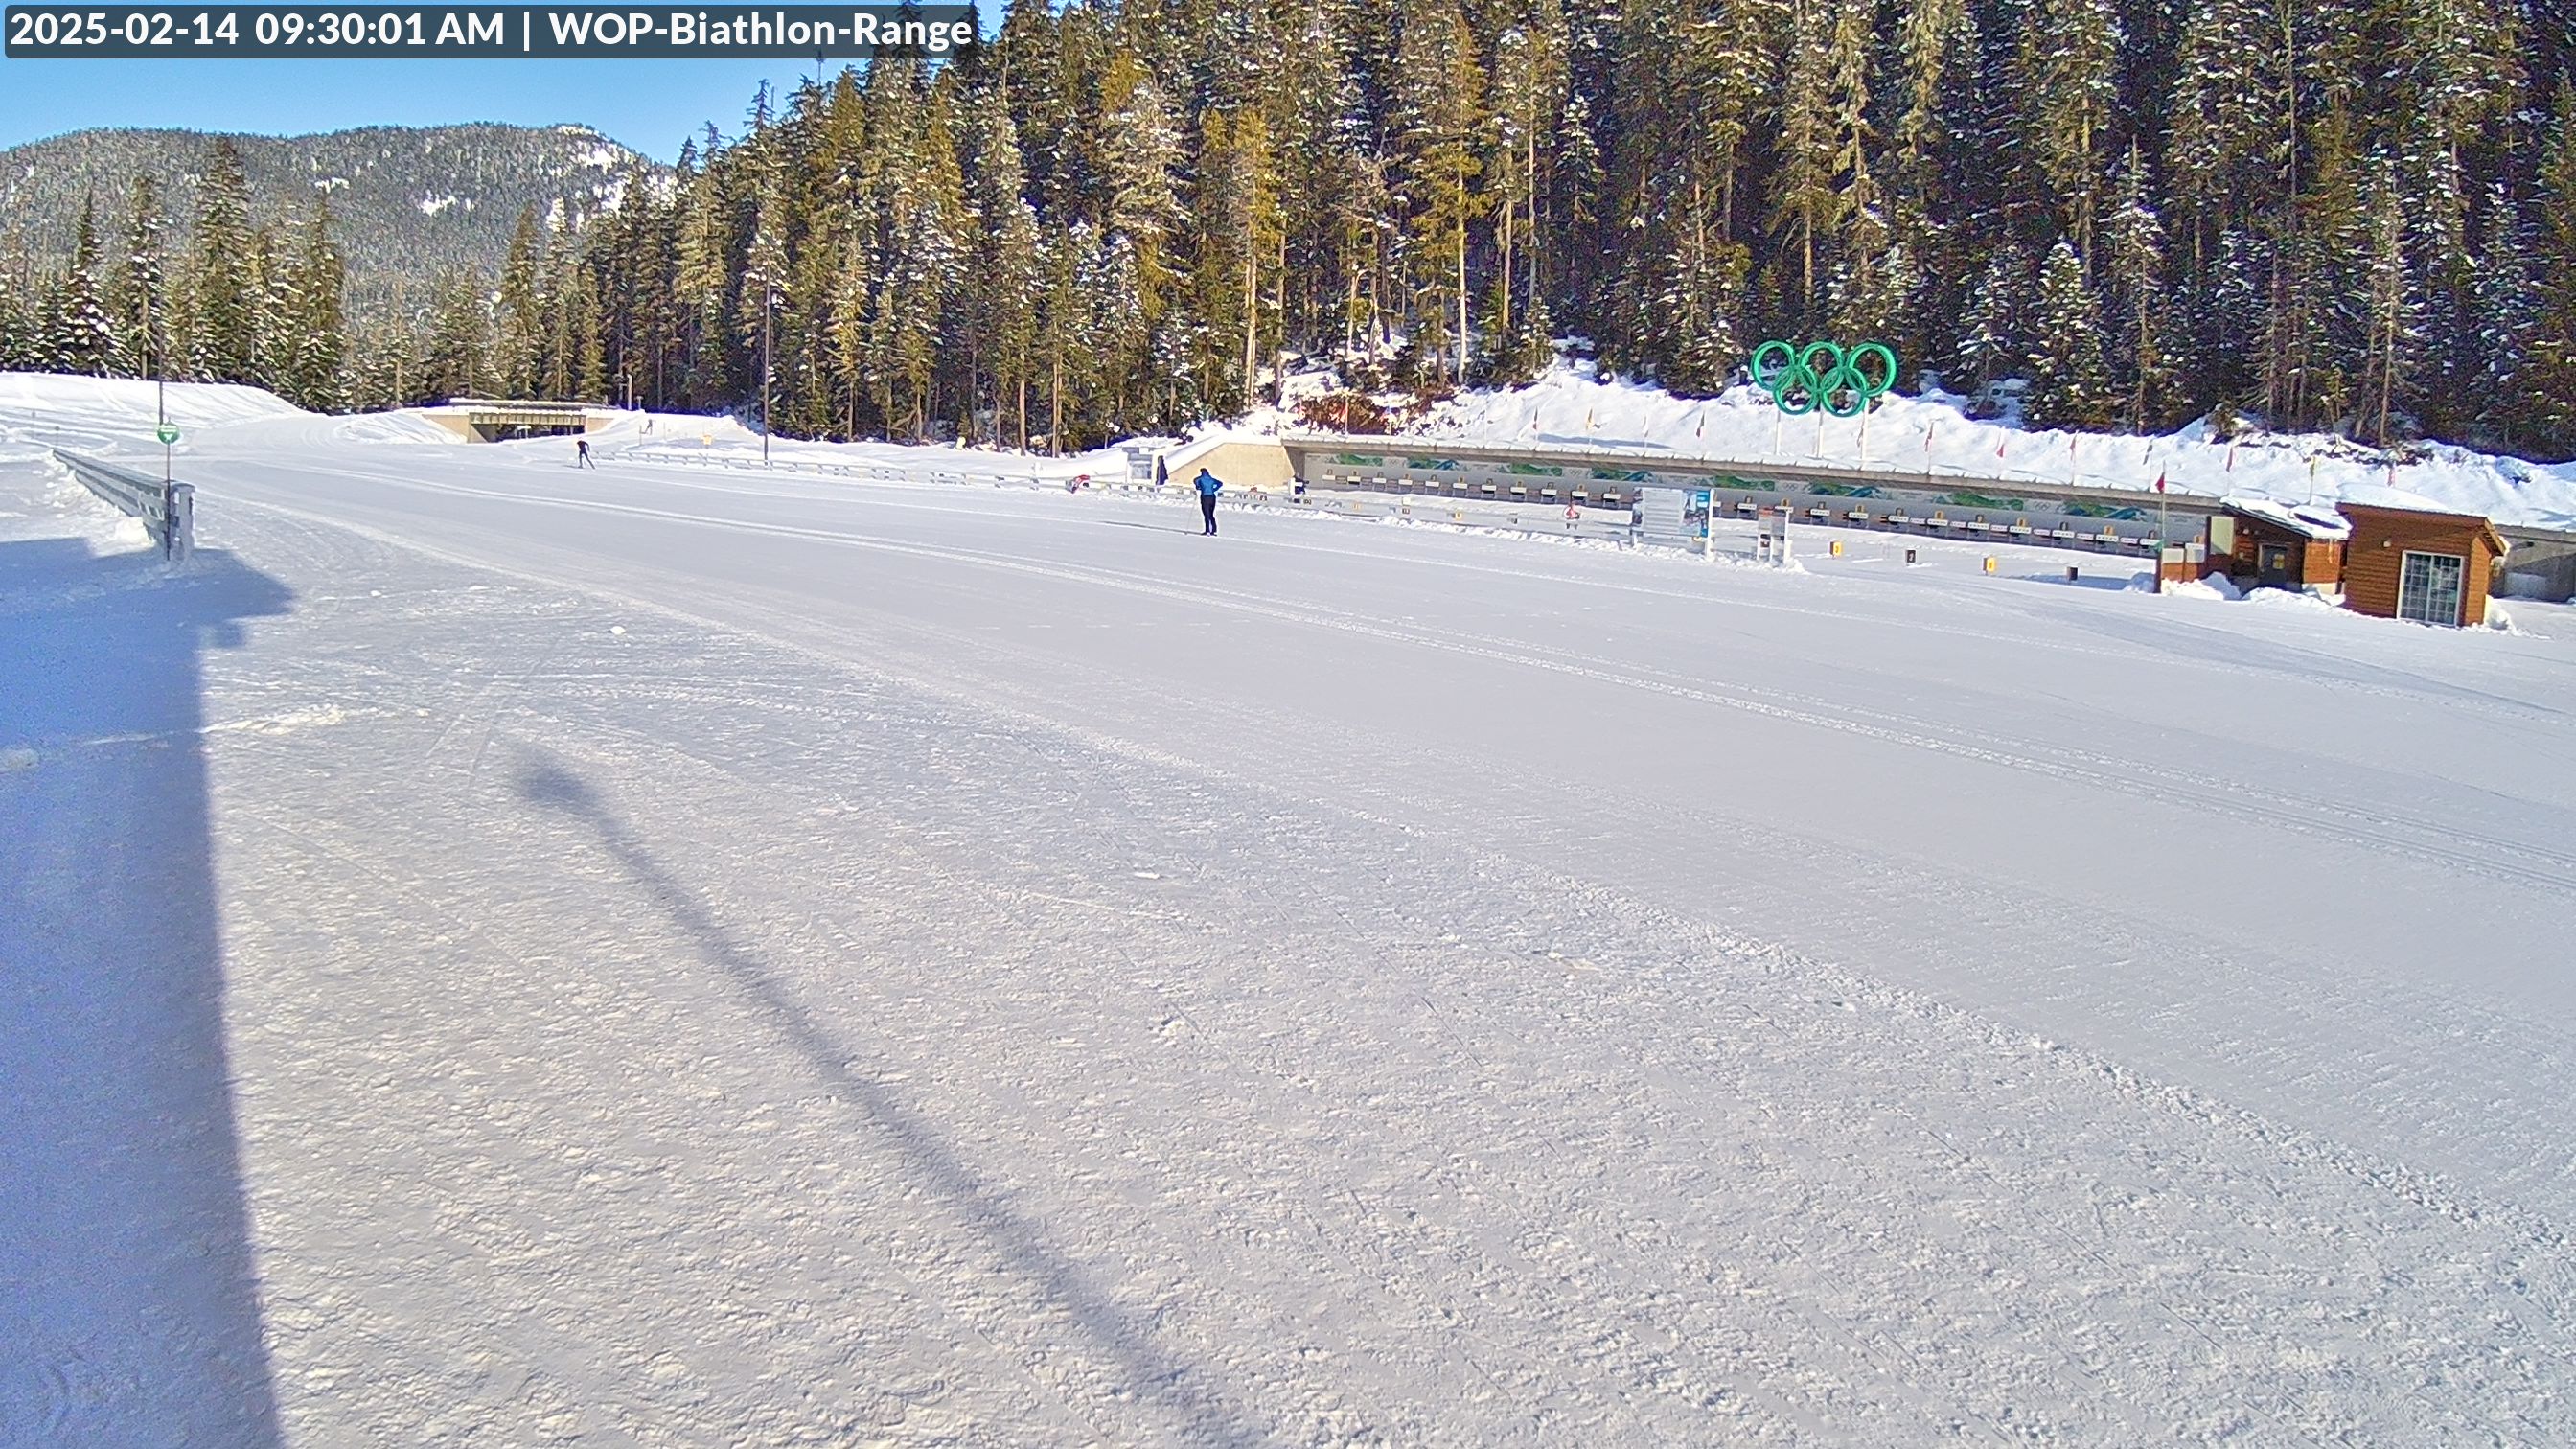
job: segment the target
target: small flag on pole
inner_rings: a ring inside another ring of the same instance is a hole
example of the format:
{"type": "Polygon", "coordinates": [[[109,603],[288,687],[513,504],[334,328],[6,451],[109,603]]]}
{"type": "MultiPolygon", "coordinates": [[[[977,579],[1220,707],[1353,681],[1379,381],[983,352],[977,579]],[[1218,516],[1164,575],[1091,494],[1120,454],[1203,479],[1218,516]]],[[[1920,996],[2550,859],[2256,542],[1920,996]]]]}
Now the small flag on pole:
{"type": "Polygon", "coordinates": [[[1999,439],[1996,451],[1996,456],[1999,460],[2005,457],[2005,453],[2006,445],[2004,440],[1999,439]]]}
{"type": "Polygon", "coordinates": [[[2165,472],[2161,471],[2156,481],[2155,488],[2160,494],[2167,490],[2167,478],[2165,472]]]}

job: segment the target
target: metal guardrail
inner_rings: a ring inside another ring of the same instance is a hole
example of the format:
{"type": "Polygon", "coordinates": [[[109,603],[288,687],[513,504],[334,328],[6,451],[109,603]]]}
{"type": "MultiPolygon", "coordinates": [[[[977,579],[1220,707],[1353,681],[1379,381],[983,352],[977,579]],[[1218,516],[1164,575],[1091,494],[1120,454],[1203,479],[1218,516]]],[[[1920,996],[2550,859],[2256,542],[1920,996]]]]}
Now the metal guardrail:
{"type": "Polygon", "coordinates": [[[193,485],[163,481],[129,469],[55,448],[53,453],[94,496],[141,520],[170,563],[186,563],[193,551],[193,485]]]}

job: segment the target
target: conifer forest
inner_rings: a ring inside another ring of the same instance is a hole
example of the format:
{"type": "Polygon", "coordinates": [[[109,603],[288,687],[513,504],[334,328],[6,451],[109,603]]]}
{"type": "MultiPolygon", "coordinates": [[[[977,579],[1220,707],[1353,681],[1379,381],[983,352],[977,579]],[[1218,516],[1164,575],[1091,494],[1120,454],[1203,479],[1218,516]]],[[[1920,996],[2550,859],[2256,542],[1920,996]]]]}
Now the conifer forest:
{"type": "Polygon", "coordinates": [[[529,211],[497,273],[414,277],[395,304],[353,313],[325,190],[257,206],[228,141],[207,142],[193,216],[169,216],[149,178],[91,198],[61,263],[0,254],[0,367],[257,383],[319,410],[500,394],[768,414],[779,433],[1070,448],[1239,413],[1274,399],[1283,374],[1331,368],[1350,388],[1428,393],[1528,379],[1571,337],[1614,370],[1696,396],[1725,388],[1764,338],[1885,341],[1903,358],[1902,384],[1972,395],[2011,378],[2033,425],[2161,432],[2209,412],[2386,443],[2426,437],[2556,459],[2576,451],[2576,63],[2556,0],[1012,0],[976,52],[942,64],[889,58],[754,101],[578,227],[529,211]]]}

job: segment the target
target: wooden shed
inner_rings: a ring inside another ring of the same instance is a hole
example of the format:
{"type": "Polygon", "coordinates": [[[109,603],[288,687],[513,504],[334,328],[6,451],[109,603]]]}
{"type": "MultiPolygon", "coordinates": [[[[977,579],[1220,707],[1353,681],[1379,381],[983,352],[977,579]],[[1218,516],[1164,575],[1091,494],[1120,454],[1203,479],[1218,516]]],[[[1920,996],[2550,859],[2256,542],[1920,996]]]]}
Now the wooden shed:
{"type": "Polygon", "coordinates": [[[2346,547],[2345,588],[2347,606],[2362,613],[2448,626],[2483,625],[2493,575],[2508,546],[2484,517],[2413,509],[2343,503],[2339,508],[2353,528],[2346,547]]]}
{"type": "Polygon", "coordinates": [[[2285,505],[2271,500],[2232,497],[2222,501],[2222,512],[2210,518],[2207,541],[2209,564],[2222,568],[2239,587],[2336,592],[2342,587],[2349,522],[2329,508],[2285,505]]]}

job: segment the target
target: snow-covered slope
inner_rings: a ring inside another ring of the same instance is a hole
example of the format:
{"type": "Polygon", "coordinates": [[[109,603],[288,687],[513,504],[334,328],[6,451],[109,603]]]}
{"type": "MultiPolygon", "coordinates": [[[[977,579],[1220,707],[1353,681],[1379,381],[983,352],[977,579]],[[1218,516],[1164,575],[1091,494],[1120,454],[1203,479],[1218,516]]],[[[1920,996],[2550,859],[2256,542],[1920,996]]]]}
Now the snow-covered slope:
{"type": "MultiPolygon", "coordinates": [[[[161,390],[150,382],[50,374],[0,373],[0,446],[28,454],[53,445],[117,456],[159,455],[154,425],[164,415],[183,431],[176,451],[185,460],[217,440],[224,450],[386,444],[492,448],[489,458],[565,459],[571,455],[571,439],[532,439],[497,445],[467,444],[417,409],[341,416],[305,412],[260,387],[174,383],[161,390]]],[[[1052,482],[1126,477],[1127,459],[1117,447],[1062,458],[994,449],[888,443],[843,443],[772,438],[767,455],[782,470],[801,468],[850,475],[897,474],[1052,482]]],[[[590,438],[598,457],[717,467],[757,466],[763,454],[759,432],[730,416],[614,411],[611,424],[590,438]]]]}
{"type": "Polygon", "coordinates": [[[0,429],[23,443],[60,441],[63,446],[77,448],[114,444],[120,449],[158,446],[153,440],[156,421],[164,415],[184,430],[266,419],[310,416],[263,389],[239,385],[171,384],[165,390],[148,381],[0,371],[0,429]]]}
{"type": "Polygon", "coordinates": [[[1856,536],[1794,571],[1233,509],[1210,540],[1184,504],[607,458],[577,473],[562,443],[379,447],[338,419],[261,415],[192,436],[202,539],[191,570],[168,574],[41,460],[1,458],[0,679],[0,1444],[1236,1445],[2576,1444],[2576,978],[2558,964],[2576,882],[2576,630],[2442,632],[2298,603],[2244,608],[2063,581],[2063,556],[1856,536]]]}
{"type": "Polygon", "coordinates": [[[1867,421],[1781,417],[1766,393],[1740,386],[1715,399],[1691,400],[1632,382],[1598,380],[1580,366],[1561,365],[1527,388],[1467,393],[1432,410],[1414,432],[1483,443],[1653,451],[1736,461],[1810,461],[2102,487],[2152,489],[2160,475],[2176,490],[2211,496],[2256,495],[2294,505],[2342,500],[2474,512],[2508,525],[2576,528],[2576,464],[2543,465],[2440,445],[2411,449],[2398,460],[2332,437],[2256,435],[2231,443],[2211,438],[2204,423],[2156,437],[2023,430],[1966,417],[1952,397],[1884,396],[1867,421]]]}
{"type": "MultiPolygon", "coordinates": [[[[876,442],[833,442],[772,437],[767,454],[773,464],[861,472],[891,470],[962,477],[1055,480],[1125,478],[1126,456],[1116,447],[1062,458],[1000,449],[876,442]]],[[[618,456],[664,464],[735,466],[757,466],[763,454],[759,432],[729,416],[622,413],[613,425],[592,439],[602,458],[618,456]]]]}

